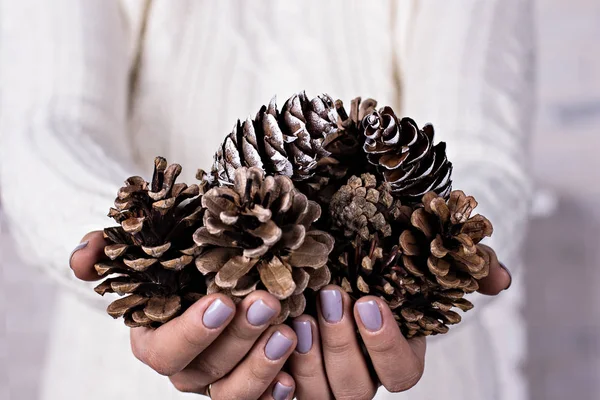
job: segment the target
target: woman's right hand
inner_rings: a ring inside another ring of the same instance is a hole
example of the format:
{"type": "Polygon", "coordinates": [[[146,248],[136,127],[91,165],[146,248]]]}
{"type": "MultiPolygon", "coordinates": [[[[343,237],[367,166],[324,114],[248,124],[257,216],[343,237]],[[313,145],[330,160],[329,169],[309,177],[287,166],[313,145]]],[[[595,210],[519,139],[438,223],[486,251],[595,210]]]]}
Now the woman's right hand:
{"type": "MultiPolygon", "coordinates": [[[[130,334],[131,346],[134,356],[163,376],[168,376],[174,386],[181,391],[207,395],[210,385],[210,394],[213,399],[264,399],[285,400],[294,398],[295,383],[291,376],[281,370],[285,362],[295,349],[297,340],[294,331],[286,325],[270,326],[270,322],[280,313],[280,305],[278,300],[265,291],[257,291],[252,293],[236,306],[226,295],[214,294],[203,297],[181,315],[156,329],[144,328],[132,328],[130,334]]],[[[90,281],[100,279],[94,268],[95,263],[105,257],[103,249],[106,244],[101,231],[88,233],[70,257],[70,266],[79,280],[90,281]]]]}

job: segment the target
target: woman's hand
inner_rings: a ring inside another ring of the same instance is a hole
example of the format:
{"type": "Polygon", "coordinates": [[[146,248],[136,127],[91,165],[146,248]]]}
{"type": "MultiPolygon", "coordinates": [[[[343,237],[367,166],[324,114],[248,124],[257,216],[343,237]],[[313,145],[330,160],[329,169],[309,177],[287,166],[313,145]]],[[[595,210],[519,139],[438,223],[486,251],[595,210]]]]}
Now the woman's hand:
{"type": "MultiPolygon", "coordinates": [[[[381,299],[373,296],[363,297],[353,305],[347,293],[337,286],[330,285],[321,290],[319,297],[318,321],[307,315],[300,316],[292,322],[298,338],[298,345],[290,359],[290,371],[296,383],[296,396],[300,399],[372,399],[381,383],[389,392],[400,392],[408,390],[419,381],[423,373],[426,342],[424,337],[407,339],[403,337],[390,309],[381,299]],[[364,343],[376,373],[376,377],[371,376],[356,331],[356,327],[364,343]]],[[[480,281],[480,292],[484,294],[495,295],[509,287],[511,282],[510,274],[498,261],[496,255],[489,247],[484,247],[491,255],[490,276],[480,281]]]]}
{"type": "MultiPolygon", "coordinates": [[[[167,376],[179,391],[206,394],[210,384],[210,396],[215,399],[268,399],[283,400],[292,399],[295,389],[295,383],[291,376],[280,370],[296,346],[296,336],[293,330],[285,325],[270,326],[270,322],[280,313],[280,302],[266,291],[255,291],[236,306],[227,296],[216,294],[203,297],[182,314],[157,329],[143,328],[134,328],[130,330],[131,347],[134,355],[161,375],[167,376]]],[[[71,256],[70,264],[77,278],[87,281],[100,279],[93,267],[96,262],[104,257],[104,247],[106,243],[101,232],[92,232],[84,237],[82,243],[71,256]]]]}

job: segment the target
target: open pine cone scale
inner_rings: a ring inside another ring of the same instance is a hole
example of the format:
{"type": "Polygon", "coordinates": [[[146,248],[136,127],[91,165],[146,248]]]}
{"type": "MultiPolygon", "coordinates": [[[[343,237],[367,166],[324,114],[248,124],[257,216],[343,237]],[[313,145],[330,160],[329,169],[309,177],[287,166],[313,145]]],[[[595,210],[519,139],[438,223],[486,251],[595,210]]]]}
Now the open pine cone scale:
{"type": "Polygon", "coordinates": [[[203,196],[202,203],[205,209],[204,224],[194,235],[194,242],[204,250],[196,259],[196,267],[208,277],[209,293],[224,292],[234,297],[241,297],[258,288],[264,288],[283,302],[285,315],[285,305],[297,305],[290,312],[292,316],[301,314],[304,309],[304,290],[308,288],[317,290],[329,282],[326,264],[334,243],[332,237],[326,233],[312,228],[312,224],[320,217],[321,211],[317,203],[308,200],[306,196],[296,190],[291,179],[281,175],[264,177],[264,172],[257,167],[247,168],[243,167],[236,169],[233,186],[213,188],[203,196]]]}

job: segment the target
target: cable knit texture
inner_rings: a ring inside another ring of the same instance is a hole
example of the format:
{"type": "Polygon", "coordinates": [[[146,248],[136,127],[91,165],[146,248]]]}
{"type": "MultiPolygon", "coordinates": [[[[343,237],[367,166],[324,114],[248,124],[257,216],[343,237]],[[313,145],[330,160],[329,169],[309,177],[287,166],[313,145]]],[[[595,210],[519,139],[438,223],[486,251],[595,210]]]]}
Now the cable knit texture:
{"type": "MultiPolygon", "coordinates": [[[[149,174],[153,157],[159,154],[184,165],[184,180],[192,181],[196,167],[209,167],[213,151],[236,119],[254,112],[275,93],[282,99],[303,88],[311,94],[326,92],[348,101],[356,95],[371,96],[422,122],[433,121],[440,140],[447,140],[456,186],[477,197],[481,212],[495,223],[494,246],[503,260],[515,270],[520,265],[519,248],[525,229],[530,186],[526,174],[526,152],[533,98],[531,0],[381,1],[317,0],[289,2],[270,0],[238,1],[151,0],[135,93],[129,93],[129,81],[145,2],[141,0],[0,0],[0,192],[4,212],[25,259],[49,272],[68,287],[58,303],[42,399],[85,399],[126,398],[173,399],[185,397],[129,354],[126,328],[87,308],[104,304],[87,285],[75,281],[66,263],[70,252],[85,232],[111,224],[105,215],[123,178],[135,173],[149,174]]],[[[523,332],[519,328],[520,287],[517,270],[514,289],[487,306],[488,299],[477,299],[480,310],[446,336],[430,342],[426,375],[416,388],[400,396],[380,393],[380,398],[436,399],[522,399],[526,393],[516,365],[522,355],[523,332]]]]}

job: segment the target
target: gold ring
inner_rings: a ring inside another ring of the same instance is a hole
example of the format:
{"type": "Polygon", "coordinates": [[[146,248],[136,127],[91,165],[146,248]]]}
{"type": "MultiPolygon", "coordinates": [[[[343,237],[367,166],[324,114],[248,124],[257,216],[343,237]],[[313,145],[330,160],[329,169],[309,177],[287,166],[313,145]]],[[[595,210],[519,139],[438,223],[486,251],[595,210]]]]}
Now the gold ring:
{"type": "Polygon", "coordinates": [[[210,384],[206,387],[205,394],[208,398],[212,398],[211,391],[211,387],[212,385],[210,384]]]}

